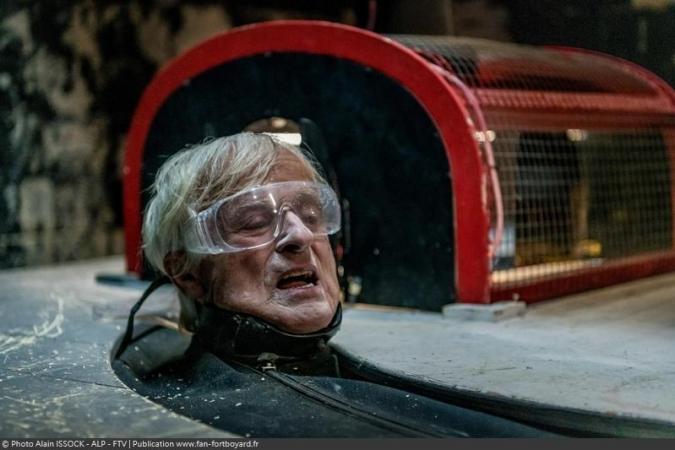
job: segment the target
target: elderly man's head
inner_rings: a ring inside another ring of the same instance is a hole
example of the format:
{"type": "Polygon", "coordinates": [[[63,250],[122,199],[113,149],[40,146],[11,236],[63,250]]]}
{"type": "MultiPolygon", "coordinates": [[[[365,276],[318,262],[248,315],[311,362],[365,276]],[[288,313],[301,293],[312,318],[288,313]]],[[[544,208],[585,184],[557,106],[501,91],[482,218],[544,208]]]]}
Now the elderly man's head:
{"type": "Polygon", "coordinates": [[[327,236],[339,228],[339,208],[333,192],[325,184],[312,163],[296,147],[278,142],[266,135],[242,133],[183,150],[166,161],[159,171],[153,188],[154,194],[146,211],[143,232],[145,254],[150,263],[168,275],[181,292],[182,322],[188,329],[193,328],[194,302],[211,303],[221,308],[258,317],[287,332],[304,333],[316,331],[328,325],[337,308],[339,293],[335,262],[327,236]]]}

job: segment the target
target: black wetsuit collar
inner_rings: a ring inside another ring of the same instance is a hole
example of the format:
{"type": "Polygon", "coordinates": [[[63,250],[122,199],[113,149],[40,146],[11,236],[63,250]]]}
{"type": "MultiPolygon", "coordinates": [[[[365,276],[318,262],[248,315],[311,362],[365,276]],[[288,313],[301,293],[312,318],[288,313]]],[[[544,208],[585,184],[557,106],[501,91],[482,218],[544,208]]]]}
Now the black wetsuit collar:
{"type": "Polygon", "coordinates": [[[274,360],[280,362],[293,362],[313,359],[320,355],[329,352],[326,343],[339,330],[342,318],[342,311],[339,305],[329,325],[323,329],[313,333],[303,334],[294,334],[283,331],[263,320],[246,314],[232,312],[210,305],[201,305],[199,315],[199,324],[194,338],[200,346],[222,358],[244,361],[248,363],[259,362],[268,355],[274,360]]]}

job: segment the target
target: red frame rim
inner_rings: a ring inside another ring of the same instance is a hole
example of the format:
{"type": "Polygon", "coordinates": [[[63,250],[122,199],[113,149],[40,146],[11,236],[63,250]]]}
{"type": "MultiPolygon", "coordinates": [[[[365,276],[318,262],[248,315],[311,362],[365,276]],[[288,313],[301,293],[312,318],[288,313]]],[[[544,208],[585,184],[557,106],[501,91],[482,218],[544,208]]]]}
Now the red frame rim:
{"type": "Polygon", "coordinates": [[[531,303],[577,293],[621,283],[675,270],[675,251],[668,251],[664,252],[657,252],[624,258],[620,261],[609,261],[598,267],[540,280],[533,280],[521,286],[514,287],[504,286],[492,286],[491,291],[492,301],[507,301],[516,299],[527,303],[531,303]]]}
{"type": "Polygon", "coordinates": [[[439,133],[449,162],[450,182],[454,200],[455,244],[456,292],[459,301],[478,303],[489,303],[488,213],[484,189],[486,173],[480,158],[480,151],[473,135],[473,130],[467,121],[468,114],[464,107],[463,102],[428,62],[412,50],[387,38],[368,31],[336,23],[307,21],[278,21],[262,23],[234,29],[206,41],[167,64],[155,77],[145,91],[134,114],[128,137],[123,170],[124,182],[124,210],[127,270],[139,273],[141,261],[141,168],[145,144],[152,121],[164,102],[187,80],[215,66],[240,58],[268,52],[294,52],[326,55],[349,60],[374,69],[395,80],[408,90],[428,114],[439,133]]]}

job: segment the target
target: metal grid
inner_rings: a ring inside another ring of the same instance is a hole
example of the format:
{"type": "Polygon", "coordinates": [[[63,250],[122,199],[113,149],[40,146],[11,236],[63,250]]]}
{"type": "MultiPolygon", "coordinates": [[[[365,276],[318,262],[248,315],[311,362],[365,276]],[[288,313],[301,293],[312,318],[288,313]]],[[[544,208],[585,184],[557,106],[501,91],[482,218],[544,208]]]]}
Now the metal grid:
{"type": "Polygon", "coordinates": [[[494,146],[504,207],[504,236],[497,252],[492,279],[493,283],[512,285],[594,267],[607,260],[672,249],[672,228],[669,162],[663,138],[658,130],[624,130],[595,132],[577,129],[569,129],[564,132],[533,132],[501,131],[495,135],[494,146]]]}
{"type": "MultiPolygon", "coordinates": [[[[413,49],[444,72],[447,80],[465,101],[488,172],[488,204],[491,221],[490,237],[492,241],[490,282],[492,290],[519,292],[517,288],[587,272],[635,257],[673,251],[671,153],[675,126],[673,103],[652,79],[639,77],[625,65],[584,53],[571,53],[471,39],[441,37],[393,36],[395,40],[413,49]]],[[[565,289],[570,292],[585,289],[567,284],[565,289]]]]}
{"type": "Polygon", "coordinates": [[[436,64],[439,64],[439,57],[447,64],[447,68],[468,86],[474,89],[485,89],[570,92],[577,93],[613,93],[654,95],[653,86],[646,80],[639,79],[616,66],[608,62],[589,57],[583,54],[567,54],[563,55],[541,48],[489,41],[480,39],[433,36],[417,36],[397,35],[392,38],[412,49],[436,64]]]}

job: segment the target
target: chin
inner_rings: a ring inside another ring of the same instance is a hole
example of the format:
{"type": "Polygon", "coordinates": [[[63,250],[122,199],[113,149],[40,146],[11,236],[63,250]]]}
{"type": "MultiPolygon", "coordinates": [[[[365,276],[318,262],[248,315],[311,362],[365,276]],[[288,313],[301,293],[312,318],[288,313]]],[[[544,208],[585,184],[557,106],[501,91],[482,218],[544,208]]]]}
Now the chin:
{"type": "Polygon", "coordinates": [[[335,313],[336,307],[331,306],[327,301],[320,304],[315,303],[310,305],[296,306],[293,312],[286,317],[283,317],[277,326],[284,331],[296,334],[305,334],[318,331],[328,326],[335,313]]]}

